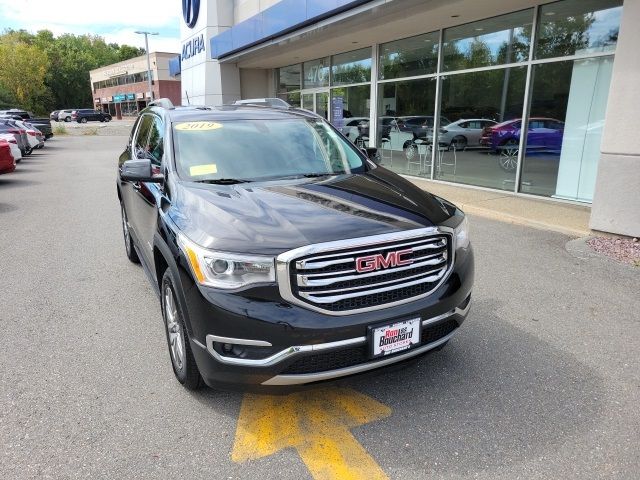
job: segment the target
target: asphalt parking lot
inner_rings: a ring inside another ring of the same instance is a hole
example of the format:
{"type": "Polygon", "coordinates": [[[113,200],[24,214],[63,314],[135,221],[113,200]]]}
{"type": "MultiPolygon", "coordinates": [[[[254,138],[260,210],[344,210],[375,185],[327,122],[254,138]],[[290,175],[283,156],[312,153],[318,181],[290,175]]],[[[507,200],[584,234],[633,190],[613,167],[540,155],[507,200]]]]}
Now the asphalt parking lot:
{"type": "Polygon", "coordinates": [[[445,349],[399,367],[286,396],[274,397],[204,390],[189,394],[173,378],[158,302],[141,269],[125,259],[115,184],[115,163],[127,140],[124,136],[57,136],[20,164],[14,174],[0,176],[0,282],[2,334],[0,392],[0,478],[105,479],[171,478],[284,479],[327,478],[328,462],[361,462],[371,474],[367,478],[484,479],[638,479],[640,468],[640,269],[567,252],[567,236],[471,217],[472,239],[476,252],[477,272],[473,307],[466,323],[445,349]],[[299,432],[287,430],[291,418],[298,418],[299,432]]]}

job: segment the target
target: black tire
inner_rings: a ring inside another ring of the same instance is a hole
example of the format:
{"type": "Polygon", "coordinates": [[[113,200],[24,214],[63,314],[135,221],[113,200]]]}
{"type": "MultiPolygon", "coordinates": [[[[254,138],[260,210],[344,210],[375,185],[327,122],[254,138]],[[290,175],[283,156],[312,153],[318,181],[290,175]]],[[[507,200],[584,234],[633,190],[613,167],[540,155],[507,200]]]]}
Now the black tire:
{"type": "Polygon", "coordinates": [[[33,150],[31,147],[27,147],[24,153],[25,156],[28,156],[32,154],[33,150]]]}
{"type": "Polygon", "coordinates": [[[65,123],[66,122],[70,122],[71,121],[71,117],[68,116],[64,118],[65,123]]]}
{"type": "Polygon", "coordinates": [[[101,123],[104,123],[105,121],[104,117],[103,119],[102,117],[100,120],[101,123]]]}
{"type": "Polygon", "coordinates": [[[125,250],[127,258],[133,263],[137,264],[141,262],[134,247],[134,243],[129,230],[128,221],[125,209],[123,204],[121,202],[121,212],[122,220],[123,236],[125,244],[125,250]]]}
{"type": "Polygon", "coordinates": [[[105,122],[110,122],[111,120],[111,118],[110,117],[106,117],[105,120],[105,122]]]}
{"type": "Polygon", "coordinates": [[[79,120],[77,120],[81,123],[87,123],[87,119],[88,118],[84,117],[79,120]]]}
{"type": "Polygon", "coordinates": [[[175,286],[179,280],[175,278],[170,268],[166,269],[162,278],[161,287],[161,305],[163,320],[172,367],[177,380],[188,390],[196,390],[205,385],[198,368],[191,349],[181,304],[177,297],[179,293],[175,286]]]}
{"type": "Polygon", "coordinates": [[[414,160],[419,154],[417,145],[413,141],[409,140],[407,140],[403,145],[403,150],[405,157],[408,161],[414,160]]]}
{"type": "Polygon", "coordinates": [[[462,135],[458,135],[453,138],[451,142],[451,147],[455,146],[456,149],[460,150],[466,148],[468,144],[468,141],[466,137],[462,135]]]}

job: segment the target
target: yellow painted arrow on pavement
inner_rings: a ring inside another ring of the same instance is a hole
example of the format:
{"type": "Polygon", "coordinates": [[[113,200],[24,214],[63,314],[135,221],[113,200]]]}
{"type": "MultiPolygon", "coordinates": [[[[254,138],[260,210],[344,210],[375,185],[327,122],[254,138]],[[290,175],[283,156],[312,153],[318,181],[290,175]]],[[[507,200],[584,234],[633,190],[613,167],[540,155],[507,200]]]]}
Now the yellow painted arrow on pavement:
{"type": "Polygon", "coordinates": [[[368,480],[388,479],[386,474],[350,432],[351,428],[385,418],[391,414],[390,408],[365,395],[350,389],[331,388],[290,394],[285,396],[275,396],[246,394],[243,400],[237,427],[232,459],[237,463],[268,456],[288,447],[295,447],[315,480],[341,479],[368,480]]]}

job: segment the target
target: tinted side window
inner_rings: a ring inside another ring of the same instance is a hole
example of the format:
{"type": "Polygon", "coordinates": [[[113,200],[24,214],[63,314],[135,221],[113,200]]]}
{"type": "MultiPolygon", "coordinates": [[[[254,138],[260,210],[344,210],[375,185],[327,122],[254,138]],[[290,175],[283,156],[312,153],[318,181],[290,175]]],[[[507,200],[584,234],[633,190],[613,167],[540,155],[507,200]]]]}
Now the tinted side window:
{"type": "Polygon", "coordinates": [[[153,119],[150,115],[146,115],[141,118],[136,137],[133,143],[133,148],[135,157],[139,159],[145,159],[150,157],[147,153],[147,149],[149,134],[151,127],[153,123],[153,119]]]}
{"type": "Polygon", "coordinates": [[[459,127],[464,128],[469,128],[469,122],[463,122],[459,124],[459,127]]]}
{"type": "Polygon", "coordinates": [[[150,127],[149,137],[147,149],[149,159],[156,165],[160,165],[161,163],[164,151],[164,126],[162,120],[156,117],[154,117],[150,127]]]}

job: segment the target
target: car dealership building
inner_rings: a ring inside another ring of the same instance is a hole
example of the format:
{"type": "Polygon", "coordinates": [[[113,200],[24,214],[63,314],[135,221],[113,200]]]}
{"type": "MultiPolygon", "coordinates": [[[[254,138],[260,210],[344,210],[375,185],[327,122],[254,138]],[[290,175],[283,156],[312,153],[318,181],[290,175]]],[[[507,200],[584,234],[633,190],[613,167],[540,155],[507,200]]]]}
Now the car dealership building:
{"type": "Polygon", "coordinates": [[[177,55],[175,53],[159,52],[152,52],[149,59],[151,68],[152,92],[149,91],[147,56],[144,55],[93,70],[89,73],[94,101],[94,108],[110,113],[114,117],[119,117],[123,115],[136,115],[141,110],[154,98],[169,98],[176,103],[180,103],[180,81],[169,75],[169,61],[177,55]]]}
{"type": "Polygon", "coordinates": [[[183,0],[182,54],[169,62],[172,76],[181,78],[182,103],[216,105],[242,98],[277,97],[322,115],[359,145],[378,146],[383,165],[402,174],[522,195],[591,205],[591,229],[640,237],[640,134],[636,129],[640,107],[640,28],[640,0],[563,0],[554,2],[525,0],[226,0],[183,0]]]}

